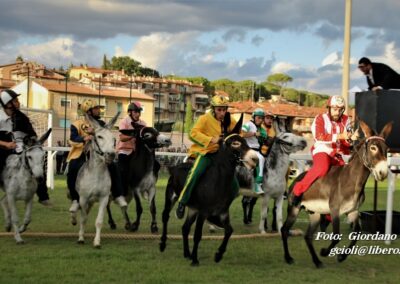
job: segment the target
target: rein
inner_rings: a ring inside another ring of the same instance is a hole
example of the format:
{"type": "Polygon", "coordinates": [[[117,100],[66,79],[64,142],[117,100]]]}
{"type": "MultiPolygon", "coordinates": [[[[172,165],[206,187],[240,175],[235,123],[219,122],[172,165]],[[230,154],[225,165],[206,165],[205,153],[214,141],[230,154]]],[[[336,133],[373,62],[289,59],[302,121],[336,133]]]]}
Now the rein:
{"type": "Polygon", "coordinates": [[[94,149],[95,152],[101,156],[104,156],[105,154],[101,149],[99,145],[95,135],[93,135],[93,140],[95,144],[97,149],[94,149]]]}

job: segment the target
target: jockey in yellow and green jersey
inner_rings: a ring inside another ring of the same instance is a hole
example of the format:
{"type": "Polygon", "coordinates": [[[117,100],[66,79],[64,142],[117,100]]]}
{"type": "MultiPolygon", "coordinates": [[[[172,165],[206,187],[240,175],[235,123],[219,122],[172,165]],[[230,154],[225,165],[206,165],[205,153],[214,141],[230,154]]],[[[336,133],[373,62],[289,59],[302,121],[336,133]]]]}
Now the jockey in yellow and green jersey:
{"type": "MultiPolygon", "coordinates": [[[[212,164],[213,154],[217,152],[219,148],[219,140],[228,133],[231,132],[236,124],[235,120],[227,111],[229,99],[227,97],[218,95],[211,98],[211,111],[199,117],[199,118],[191,130],[189,137],[194,143],[189,150],[189,157],[195,160],[194,164],[189,173],[182,191],[179,198],[179,203],[176,212],[177,217],[181,219],[184,214],[185,206],[188,202],[192,192],[203,172],[212,164]]],[[[235,181],[235,190],[239,189],[238,183],[235,181]]]]}

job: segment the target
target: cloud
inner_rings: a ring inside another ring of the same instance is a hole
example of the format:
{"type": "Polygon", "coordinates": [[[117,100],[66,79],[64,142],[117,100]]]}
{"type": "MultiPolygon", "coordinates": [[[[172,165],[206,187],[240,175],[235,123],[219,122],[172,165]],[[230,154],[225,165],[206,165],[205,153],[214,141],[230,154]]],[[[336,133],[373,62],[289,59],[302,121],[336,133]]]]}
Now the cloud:
{"type": "Polygon", "coordinates": [[[85,63],[98,66],[100,63],[101,54],[96,47],[89,44],[79,43],[68,37],[60,37],[49,41],[36,44],[24,44],[18,47],[18,49],[14,51],[14,55],[12,57],[16,58],[16,56],[21,55],[25,59],[39,62],[49,67],[57,67],[64,66],[64,67],[70,63],[77,65],[81,63],[85,63]]]}
{"type": "Polygon", "coordinates": [[[246,32],[242,29],[229,29],[229,30],[225,32],[222,36],[223,40],[229,42],[229,41],[233,41],[244,42],[244,41],[246,37],[246,32]]]}
{"type": "Polygon", "coordinates": [[[254,36],[251,40],[251,43],[256,46],[258,47],[259,46],[264,42],[264,38],[258,35],[254,36]]]}

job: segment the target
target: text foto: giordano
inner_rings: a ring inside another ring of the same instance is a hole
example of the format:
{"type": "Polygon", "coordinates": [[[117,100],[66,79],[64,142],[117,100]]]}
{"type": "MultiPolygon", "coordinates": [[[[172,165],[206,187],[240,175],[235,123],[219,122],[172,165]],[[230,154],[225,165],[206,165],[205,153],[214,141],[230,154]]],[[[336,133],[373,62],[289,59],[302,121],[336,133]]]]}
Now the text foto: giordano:
{"type": "Polygon", "coordinates": [[[374,234],[363,234],[359,232],[353,232],[349,234],[349,240],[353,240],[372,241],[384,241],[388,240],[393,241],[397,239],[397,235],[395,234],[382,234],[378,232],[374,234]]]}

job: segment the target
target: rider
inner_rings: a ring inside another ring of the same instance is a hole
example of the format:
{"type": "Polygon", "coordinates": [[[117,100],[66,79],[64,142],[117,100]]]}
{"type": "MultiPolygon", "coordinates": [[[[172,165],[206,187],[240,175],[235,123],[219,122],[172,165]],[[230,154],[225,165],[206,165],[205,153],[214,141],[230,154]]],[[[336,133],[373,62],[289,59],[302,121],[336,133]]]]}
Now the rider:
{"type": "MultiPolygon", "coordinates": [[[[71,198],[72,204],[69,210],[71,213],[75,213],[79,208],[79,195],[76,189],[76,181],[79,170],[86,160],[86,154],[84,149],[87,142],[93,139],[94,130],[88,121],[84,118],[76,121],[71,125],[70,132],[70,143],[72,147],[67,159],[69,163],[67,178],[67,183],[71,198]]],[[[112,184],[111,191],[115,202],[122,208],[127,206],[125,199],[122,195],[122,189],[118,169],[115,163],[111,163],[108,167],[110,173],[112,184]]],[[[100,120],[101,106],[92,100],[88,99],[82,102],[81,109],[83,113],[85,113],[95,119],[102,126],[106,125],[104,121],[100,120]]]]}
{"type": "Polygon", "coordinates": [[[186,204],[188,203],[191,193],[199,178],[204,172],[207,167],[212,163],[213,153],[217,152],[219,148],[219,142],[221,138],[232,130],[236,124],[235,119],[227,112],[229,100],[228,97],[217,95],[211,98],[211,111],[199,117],[191,131],[189,137],[194,142],[189,150],[189,157],[195,160],[194,164],[189,173],[182,191],[179,198],[179,203],[176,212],[176,214],[179,219],[183,218],[186,204]]]}
{"type": "Polygon", "coordinates": [[[301,201],[302,195],[312,184],[316,180],[320,177],[326,175],[332,165],[341,166],[345,164],[342,157],[343,154],[350,154],[351,141],[356,139],[352,136],[350,120],[348,116],[344,114],[345,108],[345,103],[343,97],[339,96],[333,96],[328,99],[327,105],[328,111],[325,113],[317,115],[314,120],[311,127],[315,143],[312,148],[313,165],[301,181],[297,182],[294,187],[293,192],[294,196],[292,202],[293,206],[298,206],[301,201]]]}
{"type": "MultiPolygon", "coordinates": [[[[135,152],[136,146],[136,138],[132,136],[125,135],[121,133],[119,135],[120,140],[119,140],[117,145],[118,157],[118,164],[120,171],[122,180],[124,195],[126,195],[128,186],[129,174],[129,165],[131,154],[135,152]]],[[[132,129],[144,127],[146,126],[146,122],[140,119],[141,113],[143,109],[140,103],[136,101],[128,104],[128,116],[121,120],[119,127],[120,130],[125,129],[132,129]]]]}
{"type": "MultiPolygon", "coordinates": [[[[0,142],[4,149],[0,149],[0,173],[5,165],[6,159],[10,154],[22,152],[22,140],[25,136],[34,137],[38,137],[28,117],[24,113],[20,111],[20,103],[18,99],[19,94],[12,90],[8,89],[1,92],[0,99],[0,132],[2,132],[0,142]],[[14,142],[15,138],[19,138],[20,143],[14,142]],[[16,146],[10,148],[11,144],[16,146]]],[[[52,206],[51,202],[50,202],[45,179],[41,179],[38,183],[37,194],[39,198],[39,203],[45,206],[52,206]]]]}
{"type": "Polygon", "coordinates": [[[242,135],[245,139],[249,147],[256,151],[259,161],[256,171],[254,190],[255,194],[263,194],[264,192],[262,188],[263,180],[263,172],[265,160],[264,156],[260,153],[261,149],[261,145],[263,145],[264,141],[267,137],[267,133],[264,128],[261,127],[265,116],[264,110],[260,108],[256,108],[252,114],[252,119],[246,123],[242,127],[242,135]]]}

